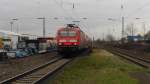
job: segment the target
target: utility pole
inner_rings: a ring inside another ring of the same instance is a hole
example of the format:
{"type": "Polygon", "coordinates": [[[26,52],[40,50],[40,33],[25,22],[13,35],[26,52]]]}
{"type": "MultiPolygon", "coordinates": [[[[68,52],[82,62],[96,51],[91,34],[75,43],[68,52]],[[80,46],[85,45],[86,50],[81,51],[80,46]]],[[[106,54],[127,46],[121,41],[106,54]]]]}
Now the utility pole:
{"type": "Polygon", "coordinates": [[[63,7],[63,0],[61,0],[61,7],[63,7]]]}
{"type": "Polygon", "coordinates": [[[75,4],[73,2],[73,10],[75,8],[75,4]]]}
{"type": "MultiPolygon", "coordinates": [[[[143,34],[144,39],[145,41],[145,37],[146,31],[145,22],[142,22],[143,34]]],[[[143,19],[141,18],[135,18],[138,19],[143,19]]]]}
{"type": "Polygon", "coordinates": [[[122,15],[122,42],[124,42],[123,37],[124,39],[124,17],[122,15]]]}
{"type": "Polygon", "coordinates": [[[47,36],[46,35],[45,24],[45,18],[44,17],[42,18],[36,18],[38,19],[42,19],[43,21],[43,37],[47,36]]]}
{"type": "Polygon", "coordinates": [[[143,27],[144,33],[143,37],[144,35],[144,41],[145,39],[145,34],[146,28],[145,27],[145,23],[143,21],[143,27]]]}
{"type": "Polygon", "coordinates": [[[19,33],[19,25],[17,23],[17,33],[19,33]]]}
{"type": "Polygon", "coordinates": [[[92,41],[93,39],[92,44],[92,48],[94,48],[94,40],[95,40],[93,35],[92,41]]]}
{"type": "Polygon", "coordinates": [[[121,5],[122,15],[122,43],[124,43],[124,38],[123,40],[124,36],[124,18],[125,20],[123,13],[124,7],[125,6],[121,5]]]}
{"type": "Polygon", "coordinates": [[[45,37],[46,36],[45,25],[45,18],[43,18],[43,36],[45,37]]]}
{"type": "Polygon", "coordinates": [[[10,23],[11,27],[11,31],[12,33],[13,22],[12,21],[10,23]]]}
{"type": "MultiPolygon", "coordinates": [[[[13,21],[10,22],[11,26],[11,33],[13,30],[13,23],[14,25],[15,21],[18,21],[18,18],[10,19],[13,21]]],[[[17,33],[18,31],[18,26],[17,28],[17,33]]]]}
{"type": "Polygon", "coordinates": [[[103,42],[105,40],[104,33],[103,34],[103,42]]]}
{"type": "Polygon", "coordinates": [[[131,34],[133,38],[134,35],[134,24],[132,22],[131,27],[131,34]]]}

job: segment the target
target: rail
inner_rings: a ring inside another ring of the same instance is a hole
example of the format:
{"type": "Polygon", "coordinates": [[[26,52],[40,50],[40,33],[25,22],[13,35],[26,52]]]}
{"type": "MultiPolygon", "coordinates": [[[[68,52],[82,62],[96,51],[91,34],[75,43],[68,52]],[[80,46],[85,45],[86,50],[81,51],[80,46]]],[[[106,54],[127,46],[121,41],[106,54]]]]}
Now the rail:
{"type": "Polygon", "coordinates": [[[117,48],[108,48],[105,50],[107,50],[112,53],[124,58],[134,63],[146,68],[150,68],[150,60],[149,60],[136,56],[137,55],[126,50],[117,48]]]}
{"type": "Polygon", "coordinates": [[[49,75],[53,74],[53,73],[61,68],[71,60],[72,59],[64,59],[60,57],[58,58],[59,57],[55,58],[50,61],[49,62],[42,65],[31,70],[27,71],[23,73],[8,79],[1,82],[0,83],[1,84],[36,84],[42,80],[49,75]]]}

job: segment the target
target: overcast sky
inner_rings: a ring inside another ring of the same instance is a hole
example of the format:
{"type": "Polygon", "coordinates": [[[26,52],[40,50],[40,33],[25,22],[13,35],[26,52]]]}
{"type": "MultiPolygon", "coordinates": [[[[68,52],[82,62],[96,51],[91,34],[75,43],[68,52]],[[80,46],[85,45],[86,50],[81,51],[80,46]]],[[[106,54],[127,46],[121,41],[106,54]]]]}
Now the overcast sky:
{"type": "Polygon", "coordinates": [[[142,22],[145,22],[147,32],[150,28],[149,24],[150,18],[150,11],[149,13],[150,7],[150,0],[98,0],[0,0],[0,29],[2,29],[10,31],[10,23],[11,19],[16,18],[20,19],[19,20],[14,22],[13,29],[14,32],[18,31],[17,30],[17,26],[19,29],[19,33],[25,33],[38,35],[42,35],[42,20],[37,19],[35,18],[41,17],[45,17],[46,19],[46,31],[47,35],[55,35],[55,34],[57,30],[60,26],[64,26],[65,24],[70,23],[74,20],[78,20],[81,21],[80,24],[81,28],[91,36],[95,36],[97,38],[101,38],[109,33],[114,35],[118,38],[120,37],[121,33],[121,16],[124,15],[125,17],[125,22],[126,24],[133,23],[136,28],[137,28],[138,32],[139,33],[143,33],[143,31],[141,27],[142,26],[142,22]],[[121,4],[125,5],[124,6],[124,10],[122,12],[121,9],[121,4]],[[113,21],[109,21],[108,18],[112,18],[116,20],[113,21]],[[80,18],[84,18],[85,17],[88,19],[84,20],[80,18]],[[54,17],[58,17],[57,21],[56,19],[55,21],[54,17]],[[75,4],[74,9],[73,8],[73,3],[75,4]],[[142,18],[138,20],[134,18],[142,18]]]}

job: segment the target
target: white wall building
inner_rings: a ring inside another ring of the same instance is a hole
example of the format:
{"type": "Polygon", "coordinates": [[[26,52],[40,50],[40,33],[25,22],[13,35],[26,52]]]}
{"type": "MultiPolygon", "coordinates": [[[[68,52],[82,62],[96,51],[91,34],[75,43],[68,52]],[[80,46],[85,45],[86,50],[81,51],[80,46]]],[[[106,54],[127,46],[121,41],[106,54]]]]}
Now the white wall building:
{"type": "MultiPolygon", "coordinates": [[[[11,49],[16,49],[17,47],[18,40],[20,35],[21,37],[21,34],[17,34],[17,33],[3,30],[0,30],[0,37],[6,39],[11,39],[10,46],[13,48],[11,49]]],[[[9,44],[9,42],[5,42],[8,44],[9,44]]],[[[5,43],[4,42],[4,44],[5,44],[5,43]]]]}

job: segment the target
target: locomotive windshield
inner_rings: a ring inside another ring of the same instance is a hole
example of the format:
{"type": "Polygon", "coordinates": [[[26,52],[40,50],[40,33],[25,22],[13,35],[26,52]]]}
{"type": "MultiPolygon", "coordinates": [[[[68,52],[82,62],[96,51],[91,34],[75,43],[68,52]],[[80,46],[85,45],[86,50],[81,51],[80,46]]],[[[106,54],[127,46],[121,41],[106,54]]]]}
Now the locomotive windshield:
{"type": "Polygon", "coordinates": [[[69,36],[73,37],[76,36],[76,32],[74,31],[61,31],[60,34],[60,36],[69,36]]]}
{"type": "Polygon", "coordinates": [[[67,34],[69,34],[69,36],[76,36],[76,32],[75,31],[71,31],[67,34]]]}
{"type": "Polygon", "coordinates": [[[60,34],[60,36],[68,36],[68,35],[67,31],[61,31],[60,34]]]}

